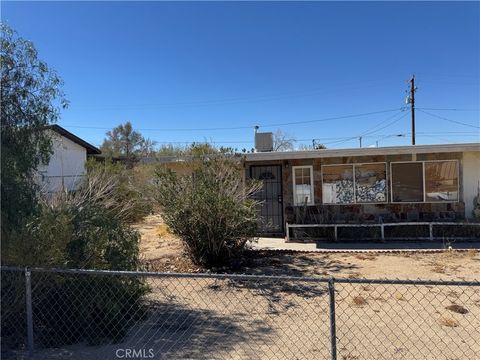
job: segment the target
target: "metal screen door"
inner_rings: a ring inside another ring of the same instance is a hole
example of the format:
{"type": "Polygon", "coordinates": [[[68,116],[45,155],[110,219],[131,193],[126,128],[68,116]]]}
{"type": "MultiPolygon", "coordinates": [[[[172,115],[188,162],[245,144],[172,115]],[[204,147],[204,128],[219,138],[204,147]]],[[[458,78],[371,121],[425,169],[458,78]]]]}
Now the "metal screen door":
{"type": "Polygon", "coordinates": [[[258,210],[260,219],[259,226],[259,232],[275,234],[283,233],[283,216],[282,193],[282,173],[280,165],[274,165],[272,166],[251,166],[250,171],[250,177],[254,179],[261,180],[263,184],[262,190],[255,194],[254,198],[262,202],[258,210]]]}

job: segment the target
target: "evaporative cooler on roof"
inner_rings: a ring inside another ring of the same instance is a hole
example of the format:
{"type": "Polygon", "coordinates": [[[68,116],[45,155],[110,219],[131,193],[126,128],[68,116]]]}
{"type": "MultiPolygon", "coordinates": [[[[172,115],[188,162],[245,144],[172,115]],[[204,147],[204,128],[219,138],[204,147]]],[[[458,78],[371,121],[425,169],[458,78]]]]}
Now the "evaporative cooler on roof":
{"type": "Polygon", "coordinates": [[[255,150],[258,152],[268,152],[273,151],[273,133],[271,132],[265,132],[261,133],[256,131],[255,136],[255,150]]]}

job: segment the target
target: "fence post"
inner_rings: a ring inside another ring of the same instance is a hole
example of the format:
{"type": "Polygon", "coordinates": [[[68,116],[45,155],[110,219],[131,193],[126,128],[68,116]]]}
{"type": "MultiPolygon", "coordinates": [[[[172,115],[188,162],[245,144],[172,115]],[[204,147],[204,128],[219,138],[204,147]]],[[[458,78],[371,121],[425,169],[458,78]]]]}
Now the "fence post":
{"type": "Polygon", "coordinates": [[[31,272],[26,266],[25,271],[26,297],[26,304],[27,326],[27,336],[28,360],[34,360],[34,352],[33,329],[32,303],[31,279],[31,272]]]}
{"type": "Polygon", "coordinates": [[[335,304],[335,296],[334,279],[335,278],[331,277],[328,282],[329,301],[330,315],[330,326],[331,348],[331,360],[337,360],[336,327],[335,304]]]}

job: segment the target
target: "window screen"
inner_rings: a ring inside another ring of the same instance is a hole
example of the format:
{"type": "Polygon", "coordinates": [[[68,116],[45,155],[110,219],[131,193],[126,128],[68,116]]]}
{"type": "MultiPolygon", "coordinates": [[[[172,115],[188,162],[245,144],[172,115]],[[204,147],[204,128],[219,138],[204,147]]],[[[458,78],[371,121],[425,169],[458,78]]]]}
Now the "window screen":
{"type": "Polygon", "coordinates": [[[297,167],[293,168],[294,176],[294,203],[297,205],[301,205],[305,203],[309,204],[313,204],[313,181],[311,172],[313,167],[307,166],[304,167],[297,167]]]}
{"type": "Polygon", "coordinates": [[[425,162],[425,183],[426,201],[438,202],[445,201],[458,201],[458,161],[440,161],[438,162],[425,162]]]}
{"type": "Polygon", "coordinates": [[[392,193],[392,202],[424,202],[423,183],[423,163],[419,162],[412,162],[410,163],[391,163],[392,193]]]}
{"type": "Polygon", "coordinates": [[[333,166],[324,166],[322,172],[323,179],[322,188],[322,195],[324,203],[342,204],[354,202],[354,193],[353,170],[353,165],[337,165],[333,166]]]}
{"type": "Polygon", "coordinates": [[[355,183],[356,203],[367,203],[386,202],[386,165],[383,163],[376,163],[374,164],[367,164],[355,165],[355,183]]]}

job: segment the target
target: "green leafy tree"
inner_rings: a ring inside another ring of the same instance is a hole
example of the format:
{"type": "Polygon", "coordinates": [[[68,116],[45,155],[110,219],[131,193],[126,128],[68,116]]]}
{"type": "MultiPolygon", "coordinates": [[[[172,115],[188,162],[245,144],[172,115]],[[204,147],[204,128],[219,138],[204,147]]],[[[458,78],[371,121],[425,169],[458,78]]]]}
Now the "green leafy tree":
{"type": "MultiPolygon", "coordinates": [[[[41,162],[47,163],[53,149],[47,126],[58,120],[61,108],[68,105],[61,88],[62,82],[55,72],[39,59],[32,43],[23,39],[7,26],[2,23],[0,44],[1,78],[1,203],[2,249],[1,256],[3,265],[73,267],[127,270],[136,270],[140,269],[139,252],[139,234],[126,224],[125,215],[128,209],[110,194],[117,188],[116,179],[109,176],[88,176],[83,182],[79,190],[73,193],[63,193],[43,198],[34,180],[35,171],[41,162]]],[[[44,296],[37,299],[36,308],[40,314],[47,314],[38,321],[42,332],[39,341],[47,341],[51,344],[59,345],[85,340],[92,343],[108,337],[119,339],[124,336],[133,322],[132,316],[141,312],[141,298],[148,289],[141,279],[123,280],[108,280],[97,278],[64,280],[54,274],[48,274],[44,282],[37,283],[37,291],[44,296]],[[55,307],[57,312],[49,311],[55,307]],[[60,305],[59,298],[64,300],[60,305]]],[[[2,293],[13,293],[10,297],[0,297],[2,345],[5,338],[10,338],[19,345],[26,330],[18,327],[18,323],[26,325],[24,308],[20,307],[18,300],[24,296],[24,286],[19,278],[4,277],[2,272],[2,293]]]]}
{"type": "Polygon", "coordinates": [[[199,156],[213,154],[218,153],[218,149],[213,145],[207,142],[193,142],[187,150],[187,154],[194,156],[199,156]]]}
{"type": "Polygon", "coordinates": [[[44,131],[45,127],[57,121],[60,114],[60,109],[68,105],[62,90],[62,80],[44,61],[40,60],[33,43],[22,38],[13,30],[5,24],[0,24],[1,98],[1,213],[2,238],[5,242],[11,232],[19,228],[22,223],[36,208],[35,204],[36,188],[33,178],[36,169],[41,162],[48,162],[51,152],[52,144],[48,132],[44,131]]]}
{"type": "Polygon", "coordinates": [[[138,155],[147,156],[153,153],[156,142],[142,136],[140,132],[134,130],[132,125],[129,121],[114,128],[106,133],[106,137],[101,147],[101,151],[106,155],[112,157],[124,157],[128,160],[134,160],[138,155]]]}

